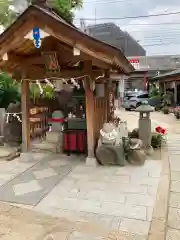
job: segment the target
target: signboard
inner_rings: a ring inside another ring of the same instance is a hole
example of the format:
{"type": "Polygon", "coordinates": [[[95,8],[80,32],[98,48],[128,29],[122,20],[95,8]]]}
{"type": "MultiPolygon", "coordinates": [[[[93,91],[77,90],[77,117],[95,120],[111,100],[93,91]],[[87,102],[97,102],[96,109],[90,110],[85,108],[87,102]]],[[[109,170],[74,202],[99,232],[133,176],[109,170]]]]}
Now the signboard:
{"type": "Polygon", "coordinates": [[[140,66],[139,59],[129,59],[129,61],[133,66],[135,69],[140,69],[140,66]]]}
{"type": "Polygon", "coordinates": [[[121,76],[119,87],[120,97],[120,101],[118,105],[119,105],[119,107],[123,104],[124,92],[124,87],[125,89],[124,84],[125,86],[124,76],[121,76]]]}
{"type": "Polygon", "coordinates": [[[45,63],[46,69],[49,72],[60,72],[60,68],[58,60],[56,53],[56,52],[51,51],[49,52],[42,52],[42,55],[45,63]]]}
{"type": "Polygon", "coordinates": [[[124,76],[121,76],[120,80],[119,89],[119,90],[121,97],[123,97],[124,91],[124,76]]]}

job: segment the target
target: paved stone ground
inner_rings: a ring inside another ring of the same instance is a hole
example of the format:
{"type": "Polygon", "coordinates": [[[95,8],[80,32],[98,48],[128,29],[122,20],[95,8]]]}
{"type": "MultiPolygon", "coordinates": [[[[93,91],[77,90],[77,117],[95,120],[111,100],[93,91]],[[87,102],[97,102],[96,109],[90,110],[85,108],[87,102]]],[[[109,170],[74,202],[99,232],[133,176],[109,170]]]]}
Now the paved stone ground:
{"type": "MultiPolygon", "coordinates": [[[[180,130],[180,121],[175,119],[176,118],[172,115],[164,115],[160,113],[156,112],[152,113],[152,125],[155,126],[159,124],[163,127],[167,128],[168,132],[168,139],[167,143],[168,147],[168,156],[170,164],[170,191],[168,203],[168,208],[166,234],[166,240],[179,240],[180,238],[180,134],[179,136],[180,130]]],[[[137,116],[137,113],[132,112],[128,114],[126,113],[123,115],[128,118],[133,118],[133,116],[137,116]]],[[[161,227],[160,223],[157,223],[157,228],[160,229],[161,227]]],[[[160,235],[157,239],[161,239],[160,235]]],[[[153,240],[155,239],[154,237],[153,240]]]]}
{"type": "MultiPolygon", "coordinates": [[[[168,148],[168,154],[170,165],[170,194],[169,199],[167,227],[166,230],[167,230],[166,235],[166,240],[179,240],[180,238],[180,160],[180,134],[179,136],[180,130],[180,121],[176,120],[174,116],[172,114],[166,115],[162,114],[158,112],[155,112],[151,114],[152,120],[152,126],[153,128],[158,125],[159,125],[166,128],[168,132],[168,142],[167,140],[168,148]]],[[[126,118],[127,120],[131,119],[132,124],[132,128],[135,128],[135,123],[133,126],[133,122],[132,120],[136,115],[137,117],[137,113],[133,112],[128,113],[124,112],[123,118],[126,118]]],[[[157,223],[157,228],[161,229],[160,228],[160,224],[157,223]]],[[[157,239],[161,239],[160,235],[157,239]]],[[[155,239],[154,237],[153,240],[155,239]]]]}
{"type": "MultiPolygon", "coordinates": [[[[160,112],[152,112],[151,115],[152,130],[154,130],[155,127],[160,125],[168,130],[168,133],[173,134],[180,133],[180,122],[176,120],[173,114],[169,114],[167,115],[163,114],[160,112]]],[[[120,110],[122,111],[117,110],[115,113],[115,114],[120,116],[123,120],[126,120],[128,124],[128,128],[131,130],[138,127],[138,119],[139,113],[132,111],[128,111],[120,110]]]]}
{"type": "Polygon", "coordinates": [[[17,158],[17,159],[13,161],[8,161],[10,162],[0,160],[0,186],[2,186],[8,182],[15,178],[20,174],[24,172],[28,169],[29,169],[35,165],[42,159],[46,156],[47,157],[49,156],[42,153],[35,153],[37,154],[33,154],[33,161],[29,162],[24,162],[20,161],[20,158],[17,158]]]}
{"type": "Polygon", "coordinates": [[[148,160],[143,167],[137,167],[127,166],[123,168],[113,167],[99,167],[94,169],[84,166],[78,166],[45,197],[35,208],[36,210],[53,215],[53,216],[64,217],[80,221],[92,221],[102,225],[106,224],[108,226],[118,230],[129,231],[142,235],[147,235],[149,228],[156,196],[157,189],[161,170],[161,161],[148,160]]]}
{"type": "Polygon", "coordinates": [[[168,143],[169,153],[169,157],[171,173],[170,192],[169,207],[168,218],[167,235],[166,239],[169,240],[179,240],[180,238],[180,135],[176,134],[169,137],[168,143]]]}
{"type": "MultiPolygon", "coordinates": [[[[61,180],[49,194],[36,205],[22,205],[22,207],[30,208],[39,212],[45,213],[60,218],[58,220],[49,216],[44,216],[32,211],[15,207],[10,207],[10,205],[0,206],[1,215],[0,220],[0,239],[7,240],[25,239],[46,240],[50,239],[75,240],[85,240],[89,239],[94,240],[102,239],[121,240],[145,240],[148,234],[154,205],[156,199],[156,195],[161,169],[161,161],[156,160],[148,160],[144,166],[139,167],[127,166],[123,168],[113,167],[106,168],[100,167],[93,169],[80,164],[73,169],[65,178],[61,180]],[[55,238],[49,238],[51,234],[55,238]]],[[[169,132],[175,132],[173,127],[178,124],[171,115],[166,116],[159,113],[152,113],[153,125],[158,125],[161,121],[161,126],[168,128],[169,132]]],[[[119,111],[121,118],[128,120],[128,127],[132,129],[137,127],[138,114],[134,112],[119,111]]],[[[23,172],[29,172],[30,168],[34,169],[39,160],[31,165],[26,163],[23,170],[18,168],[19,172],[12,176],[10,180],[23,172]]],[[[11,162],[10,172],[13,171],[16,161],[11,162]]],[[[9,179],[5,181],[2,175],[2,184],[8,184],[9,179]]]]}
{"type": "MultiPolygon", "coordinates": [[[[152,216],[153,208],[155,202],[156,192],[160,174],[161,166],[161,161],[148,160],[144,166],[140,167],[136,167],[128,166],[124,168],[113,167],[109,168],[100,167],[96,169],[89,168],[83,165],[78,166],[63,180],[35,207],[31,206],[27,206],[34,210],[58,217],[60,218],[60,224],[54,219],[49,217],[49,227],[45,219],[47,229],[50,235],[58,234],[56,239],[60,239],[73,240],[89,239],[93,240],[108,239],[132,239],[145,240],[148,233],[152,216]],[[69,226],[68,230],[64,231],[61,225],[64,225],[66,221],[69,226]],[[51,229],[51,225],[58,225],[60,227],[51,229]]],[[[0,206],[4,211],[0,218],[0,239],[27,239],[22,237],[31,232],[31,238],[26,238],[40,240],[47,232],[41,228],[44,224],[43,216],[39,215],[24,209],[19,209],[14,207],[10,210],[10,205],[0,206]],[[38,218],[42,220],[37,223],[38,218]]]]}
{"type": "MultiPolygon", "coordinates": [[[[49,193],[61,179],[65,177],[73,168],[77,162],[73,162],[67,159],[61,159],[61,162],[59,156],[54,156],[52,154],[45,157],[40,161],[34,165],[30,162],[26,163],[25,166],[31,166],[31,167],[3,185],[0,189],[0,201],[15,202],[15,203],[33,205],[37,205],[45,195],[49,193]]],[[[18,163],[22,163],[18,161],[18,163]]],[[[20,168],[21,170],[21,165],[20,168]]]]}
{"type": "Polygon", "coordinates": [[[13,207],[10,205],[0,203],[0,209],[1,213],[0,220],[0,240],[147,240],[144,236],[121,231],[116,231],[107,227],[106,225],[102,226],[96,224],[92,222],[74,222],[67,219],[53,218],[52,217],[36,213],[35,211],[13,207]]]}

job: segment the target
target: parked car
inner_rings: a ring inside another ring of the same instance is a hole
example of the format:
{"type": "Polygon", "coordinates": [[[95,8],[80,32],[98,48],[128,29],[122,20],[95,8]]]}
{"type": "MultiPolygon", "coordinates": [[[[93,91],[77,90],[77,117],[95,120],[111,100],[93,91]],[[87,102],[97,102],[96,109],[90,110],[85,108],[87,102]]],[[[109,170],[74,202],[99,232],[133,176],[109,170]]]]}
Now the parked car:
{"type": "Polygon", "coordinates": [[[131,109],[130,104],[130,100],[131,98],[136,96],[138,94],[134,92],[128,92],[126,93],[125,94],[123,102],[123,106],[126,110],[130,110],[131,109]]]}
{"type": "Polygon", "coordinates": [[[160,94],[155,96],[150,97],[148,101],[149,105],[153,106],[154,108],[155,106],[155,110],[160,110],[162,106],[162,98],[160,94]]]}
{"type": "Polygon", "coordinates": [[[143,103],[144,101],[148,101],[149,100],[149,96],[148,92],[144,92],[142,91],[140,92],[132,92],[125,95],[124,100],[124,104],[123,104],[125,109],[128,111],[132,109],[135,109],[143,103]]]}

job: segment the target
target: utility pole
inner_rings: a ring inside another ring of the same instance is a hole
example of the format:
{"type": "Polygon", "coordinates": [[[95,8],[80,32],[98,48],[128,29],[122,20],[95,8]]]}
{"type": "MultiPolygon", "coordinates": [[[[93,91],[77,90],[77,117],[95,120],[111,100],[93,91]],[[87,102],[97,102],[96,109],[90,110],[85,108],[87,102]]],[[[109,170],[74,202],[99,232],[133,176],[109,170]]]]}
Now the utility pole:
{"type": "Polygon", "coordinates": [[[82,17],[80,20],[80,27],[82,31],[88,35],[90,35],[90,32],[87,26],[86,27],[86,23],[84,19],[82,17]]]}
{"type": "Polygon", "coordinates": [[[86,28],[85,21],[82,17],[80,20],[80,26],[81,30],[85,33],[86,32],[86,28]]]}
{"type": "Polygon", "coordinates": [[[96,24],[96,0],[95,3],[95,13],[94,11],[95,17],[95,26],[96,24]]]}
{"type": "Polygon", "coordinates": [[[128,33],[124,32],[124,54],[126,57],[127,44],[127,34],[128,33]]]}

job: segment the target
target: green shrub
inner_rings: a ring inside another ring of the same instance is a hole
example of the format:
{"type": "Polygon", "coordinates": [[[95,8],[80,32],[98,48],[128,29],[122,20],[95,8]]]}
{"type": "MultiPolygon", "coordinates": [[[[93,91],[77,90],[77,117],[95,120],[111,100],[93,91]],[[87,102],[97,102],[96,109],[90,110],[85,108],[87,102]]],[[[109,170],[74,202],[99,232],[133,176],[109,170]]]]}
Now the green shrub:
{"type": "MultiPolygon", "coordinates": [[[[164,137],[160,134],[155,132],[152,132],[151,145],[153,148],[160,148],[162,144],[163,138],[164,137]]],[[[137,128],[135,129],[131,132],[128,133],[130,139],[131,138],[139,138],[138,130],[137,128]]]]}
{"type": "Polygon", "coordinates": [[[178,112],[180,111],[176,112],[175,117],[176,115],[176,119],[180,119],[180,112],[178,112]]]}
{"type": "Polygon", "coordinates": [[[164,114],[168,114],[169,113],[169,109],[168,106],[164,106],[162,109],[162,110],[164,114]]]}
{"type": "Polygon", "coordinates": [[[131,132],[128,133],[129,138],[139,138],[138,128],[135,129],[131,132]]]}
{"type": "Polygon", "coordinates": [[[19,84],[14,80],[6,73],[2,73],[1,71],[0,76],[0,108],[4,108],[6,109],[9,105],[11,103],[15,103],[20,101],[20,95],[19,88],[19,84]]]}
{"type": "Polygon", "coordinates": [[[162,144],[163,139],[162,135],[161,135],[158,133],[154,133],[156,132],[152,133],[151,146],[154,148],[160,148],[162,144]]]}

